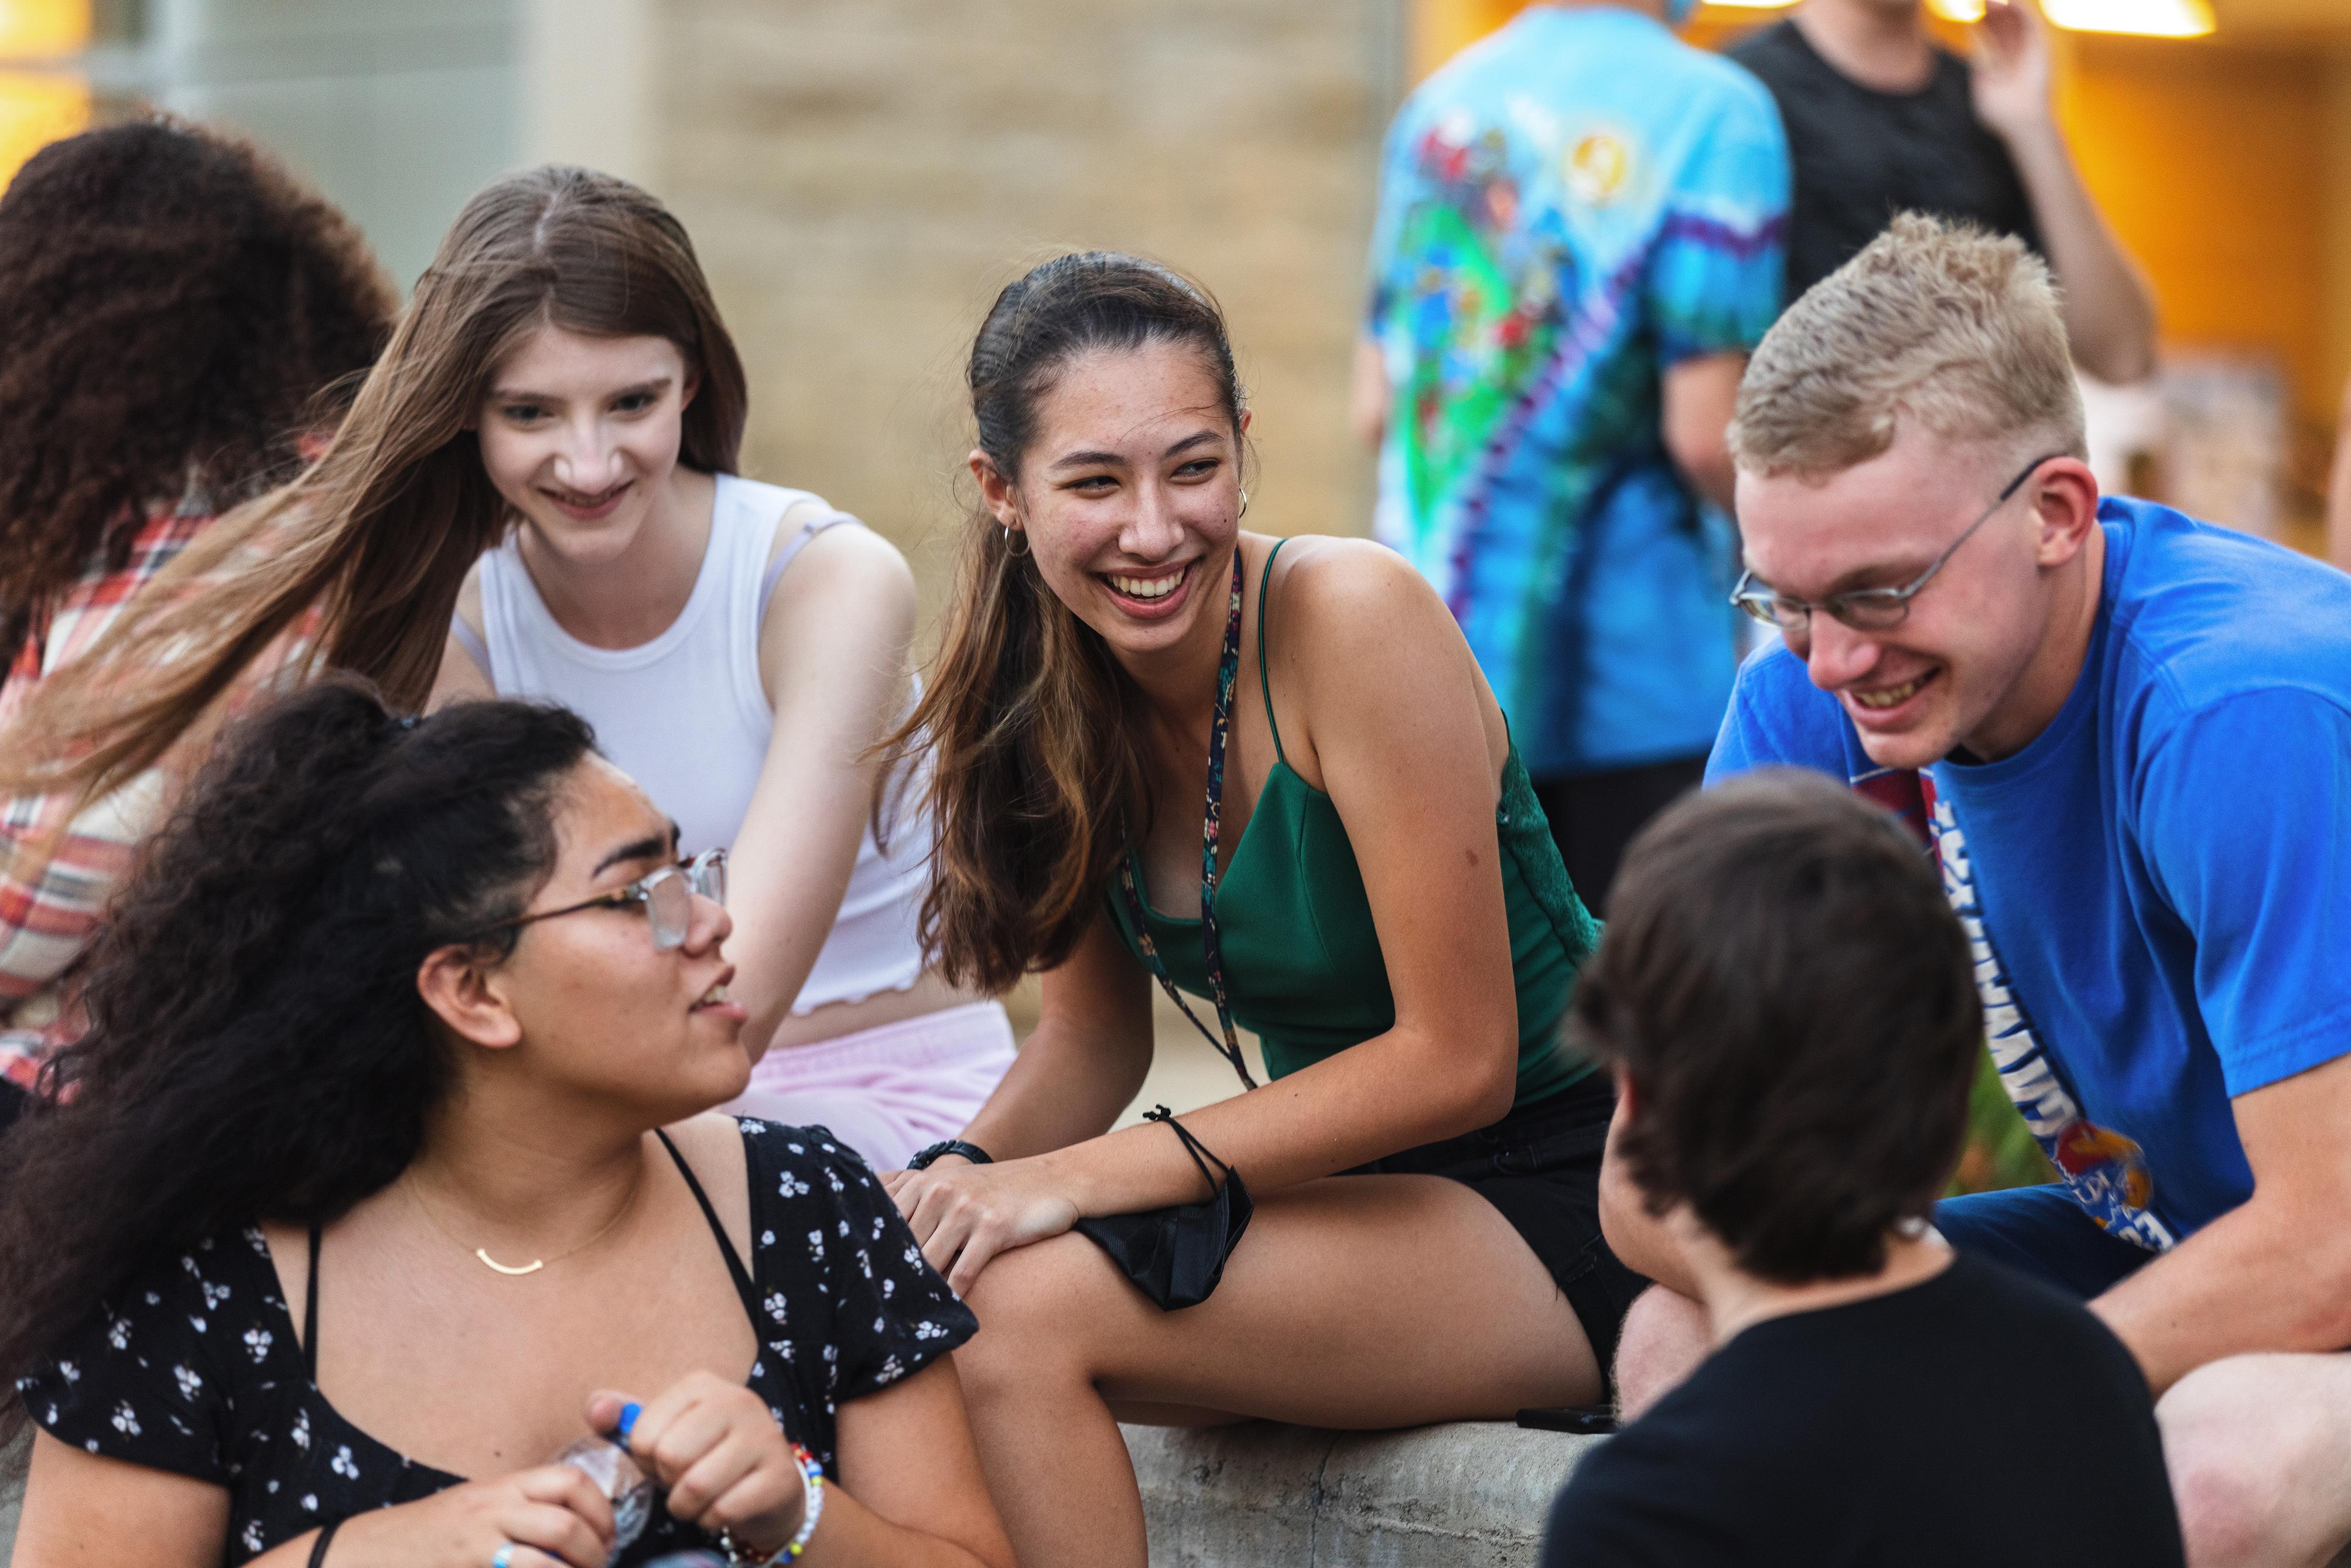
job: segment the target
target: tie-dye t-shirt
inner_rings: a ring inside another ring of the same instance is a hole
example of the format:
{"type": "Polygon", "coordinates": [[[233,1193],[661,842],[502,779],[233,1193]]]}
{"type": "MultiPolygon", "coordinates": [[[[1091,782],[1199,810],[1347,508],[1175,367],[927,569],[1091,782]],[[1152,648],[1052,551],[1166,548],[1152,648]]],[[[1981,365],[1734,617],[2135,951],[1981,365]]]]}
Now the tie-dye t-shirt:
{"type": "Polygon", "coordinates": [[[1393,397],[1380,469],[1377,535],[1409,557],[1447,599],[1508,715],[1531,770],[1541,777],[1625,768],[1707,752],[1728,700],[1738,660],[1736,613],[1726,602],[1737,546],[1728,519],[1699,502],[1671,464],[1661,437],[1661,373],[1685,358],[1752,349],[1777,314],[1791,176],[1784,135],[1770,93],[1739,66],[1681,43],[1658,21],[1625,9],[1536,6],[1446,65],[1411,97],[1389,133],[1374,246],[1369,333],[1383,352],[1393,397]]]}

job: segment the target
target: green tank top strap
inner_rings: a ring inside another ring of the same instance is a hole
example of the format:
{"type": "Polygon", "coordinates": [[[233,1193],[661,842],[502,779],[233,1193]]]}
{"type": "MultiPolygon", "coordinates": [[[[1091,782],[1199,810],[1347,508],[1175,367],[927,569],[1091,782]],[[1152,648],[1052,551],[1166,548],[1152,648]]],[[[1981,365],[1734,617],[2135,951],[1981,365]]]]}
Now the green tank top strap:
{"type": "Polygon", "coordinates": [[[1261,573],[1257,632],[1259,646],[1261,695],[1277,752],[1277,760],[1286,765],[1286,758],[1274,716],[1267,659],[1265,630],[1270,576],[1275,558],[1289,540],[1287,537],[1277,540],[1269,551],[1261,573]]]}

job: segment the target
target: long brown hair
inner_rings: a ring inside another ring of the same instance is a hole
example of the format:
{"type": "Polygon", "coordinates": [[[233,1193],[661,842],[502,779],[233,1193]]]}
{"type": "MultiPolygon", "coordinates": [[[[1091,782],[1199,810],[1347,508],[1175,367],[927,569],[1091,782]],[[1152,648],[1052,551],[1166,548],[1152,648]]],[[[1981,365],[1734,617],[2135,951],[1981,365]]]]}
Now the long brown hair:
{"type": "MultiPolygon", "coordinates": [[[[1094,915],[1105,878],[1122,850],[1123,814],[1148,811],[1150,794],[1132,709],[1139,698],[1104,642],[1061,602],[1025,552],[1018,555],[984,507],[970,518],[959,584],[940,653],[917,708],[884,746],[900,761],[929,748],[935,883],[920,914],[923,942],[948,978],[993,990],[1066,958],[1094,915]]],[[[1159,265],[1116,253],[1067,255],[1041,265],[1001,292],[974,341],[967,373],[979,449],[1007,479],[1015,481],[1036,429],[1038,405],[1060,369],[1078,354],[1169,342],[1196,349],[1217,382],[1224,409],[1238,436],[1243,400],[1221,311],[1207,292],[1159,265]]]]}
{"type": "Polygon", "coordinates": [[[617,177],[551,165],[510,177],[482,190],[462,210],[326,452],[297,479],[224,517],[135,597],[100,644],[47,682],[0,749],[0,789],[106,794],[219,718],[222,700],[250,664],[316,606],[320,619],[300,673],[340,668],[373,682],[397,709],[421,707],[437,670],[458,593],[470,565],[502,537],[513,517],[484,468],[472,423],[496,368],[545,324],[594,336],[658,336],[676,344],[699,388],[684,414],[681,461],[716,473],[735,468],[747,407],[744,373],[684,228],[653,196],[617,177]]]}
{"type": "Polygon", "coordinates": [[[0,203],[0,659],[5,659],[95,558],[119,571],[141,523],[191,494],[222,511],[287,478],[299,467],[298,443],[333,417],[387,340],[399,301],[358,231],[341,213],[249,144],[209,129],[159,118],[104,127],[51,143],[24,164],[0,203]]]}

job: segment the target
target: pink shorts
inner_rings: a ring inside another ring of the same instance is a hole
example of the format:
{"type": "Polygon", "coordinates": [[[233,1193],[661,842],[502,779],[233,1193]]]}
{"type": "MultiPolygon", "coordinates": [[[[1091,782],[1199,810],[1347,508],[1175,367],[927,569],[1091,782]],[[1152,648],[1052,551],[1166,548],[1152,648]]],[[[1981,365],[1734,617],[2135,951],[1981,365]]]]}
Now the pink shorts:
{"type": "Polygon", "coordinates": [[[771,1050],[757,1063],[746,1092],[726,1108],[734,1113],[795,1125],[822,1125],[858,1152],[877,1170],[896,1170],[925,1145],[955,1137],[969,1124],[1014,1060],[1014,1037],[1002,1004],[989,1001],[959,1006],[809,1045],[771,1050]]]}

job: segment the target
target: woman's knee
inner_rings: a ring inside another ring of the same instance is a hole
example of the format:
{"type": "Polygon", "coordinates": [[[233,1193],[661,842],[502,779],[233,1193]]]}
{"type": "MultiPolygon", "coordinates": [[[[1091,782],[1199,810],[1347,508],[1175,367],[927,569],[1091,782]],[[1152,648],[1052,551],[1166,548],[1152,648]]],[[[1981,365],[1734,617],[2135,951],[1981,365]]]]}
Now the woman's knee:
{"type": "Polygon", "coordinates": [[[1095,1301],[1107,1266],[1098,1250],[1081,1237],[1067,1235],[1004,1252],[990,1260],[965,1298],[979,1322],[979,1332],[956,1353],[957,1368],[969,1396],[982,1400],[1004,1390],[1053,1381],[1056,1373],[1089,1379],[1093,1374],[1095,1332],[1104,1318],[1095,1301]]]}

